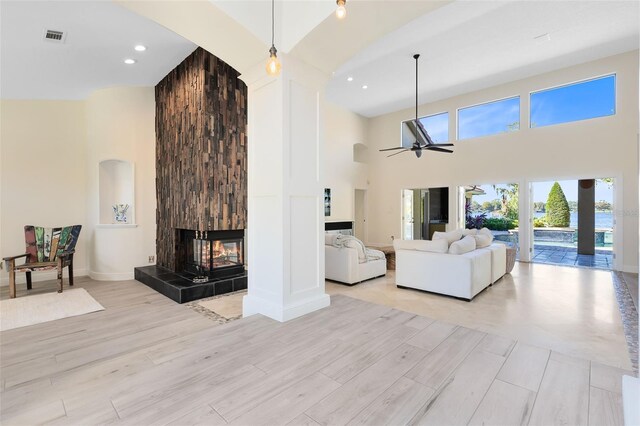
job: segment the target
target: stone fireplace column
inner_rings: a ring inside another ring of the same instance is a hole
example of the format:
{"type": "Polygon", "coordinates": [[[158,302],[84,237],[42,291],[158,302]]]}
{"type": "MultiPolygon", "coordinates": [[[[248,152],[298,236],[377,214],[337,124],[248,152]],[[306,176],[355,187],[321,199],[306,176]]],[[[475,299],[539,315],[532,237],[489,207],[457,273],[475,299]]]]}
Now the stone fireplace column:
{"type": "Polygon", "coordinates": [[[240,77],[248,84],[248,221],[247,230],[248,292],[243,301],[243,315],[247,316],[259,313],[280,321],[286,321],[330,305],[329,295],[325,294],[324,271],[324,228],[322,174],[323,156],[323,119],[322,114],[323,90],[327,77],[315,68],[283,54],[281,75],[274,77],[267,76],[262,63],[240,77]]]}

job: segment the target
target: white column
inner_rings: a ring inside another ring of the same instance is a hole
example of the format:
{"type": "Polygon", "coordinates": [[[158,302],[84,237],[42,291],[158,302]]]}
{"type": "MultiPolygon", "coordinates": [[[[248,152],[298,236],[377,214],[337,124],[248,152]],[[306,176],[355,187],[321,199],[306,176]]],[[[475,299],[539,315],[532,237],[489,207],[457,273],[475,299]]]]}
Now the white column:
{"type": "Polygon", "coordinates": [[[525,180],[521,180],[519,183],[519,239],[520,261],[526,262],[530,262],[532,258],[533,240],[533,218],[531,213],[533,208],[532,194],[530,188],[531,183],[525,180]]]}
{"type": "Polygon", "coordinates": [[[281,55],[282,71],[278,77],[267,77],[263,63],[241,77],[248,84],[248,223],[247,227],[248,265],[248,293],[243,300],[243,315],[247,316],[259,313],[280,321],[286,321],[330,305],[329,295],[325,294],[324,273],[324,229],[322,176],[323,150],[322,92],[326,79],[318,70],[285,55],[281,55]]]}

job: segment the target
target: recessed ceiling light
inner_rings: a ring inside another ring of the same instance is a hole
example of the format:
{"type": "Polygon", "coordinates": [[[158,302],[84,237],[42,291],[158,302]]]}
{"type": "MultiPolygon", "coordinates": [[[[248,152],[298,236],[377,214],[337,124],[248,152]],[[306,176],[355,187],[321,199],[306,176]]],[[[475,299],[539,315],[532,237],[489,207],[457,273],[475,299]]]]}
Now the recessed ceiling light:
{"type": "Polygon", "coordinates": [[[137,45],[133,48],[137,51],[141,52],[146,50],[146,46],[142,45],[137,45]]]}
{"type": "Polygon", "coordinates": [[[124,63],[128,65],[131,65],[136,63],[136,60],[134,59],[128,58],[124,60],[124,63]]]}
{"type": "Polygon", "coordinates": [[[347,79],[348,83],[349,82],[353,81],[353,77],[349,76],[347,79]]]}
{"type": "Polygon", "coordinates": [[[368,86],[367,85],[363,85],[362,88],[362,89],[366,89],[364,90],[368,89],[368,86]]]}

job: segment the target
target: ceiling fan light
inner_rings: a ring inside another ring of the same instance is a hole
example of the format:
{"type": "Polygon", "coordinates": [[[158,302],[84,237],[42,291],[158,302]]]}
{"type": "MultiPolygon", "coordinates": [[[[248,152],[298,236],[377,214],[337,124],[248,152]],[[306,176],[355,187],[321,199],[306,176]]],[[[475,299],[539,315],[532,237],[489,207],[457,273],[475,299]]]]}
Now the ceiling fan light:
{"type": "Polygon", "coordinates": [[[343,19],[345,18],[347,13],[345,3],[346,5],[346,0],[336,0],[336,3],[338,6],[336,10],[336,17],[339,19],[343,19]]]}
{"type": "Polygon", "coordinates": [[[453,146],[453,144],[435,144],[422,124],[419,119],[418,112],[418,105],[419,83],[418,79],[419,75],[418,68],[418,60],[421,54],[414,54],[413,57],[415,61],[416,88],[415,97],[415,119],[405,122],[410,124],[409,128],[412,132],[414,131],[415,140],[410,148],[401,149],[403,147],[382,149],[380,151],[400,150],[386,157],[394,156],[404,152],[410,151],[415,152],[416,157],[420,159],[423,150],[434,151],[446,153],[453,153],[453,151],[442,147],[445,146],[453,146]],[[421,136],[425,141],[418,140],[421,136]]]}

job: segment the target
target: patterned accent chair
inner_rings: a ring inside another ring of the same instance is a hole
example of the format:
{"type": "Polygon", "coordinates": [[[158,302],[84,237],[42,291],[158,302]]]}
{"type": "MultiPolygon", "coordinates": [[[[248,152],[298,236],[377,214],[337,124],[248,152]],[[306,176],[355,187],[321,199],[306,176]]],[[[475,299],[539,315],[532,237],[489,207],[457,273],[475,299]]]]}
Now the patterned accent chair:
{"type": "Polygon", "coordinates": [[[16,272],[26,272],[27,290],[32,289],[31,272],[57,269],[58,290],[60,294],[63,290],[63,280],[62,275],[64,267],[68,267],[69,279],[69,285],[73,286],[73,256],[75,252],[75,248],[82,226],[77,225],[55,228],[46,228],[29,225],[24,227],[25,233],[26,253],[19,255],[4,258],[9,276],[10,298],[16,298],[16,289],[15,276],[16,272]],[[26,257],[26,263],[16,266],[16,259],[26,257]]]}

